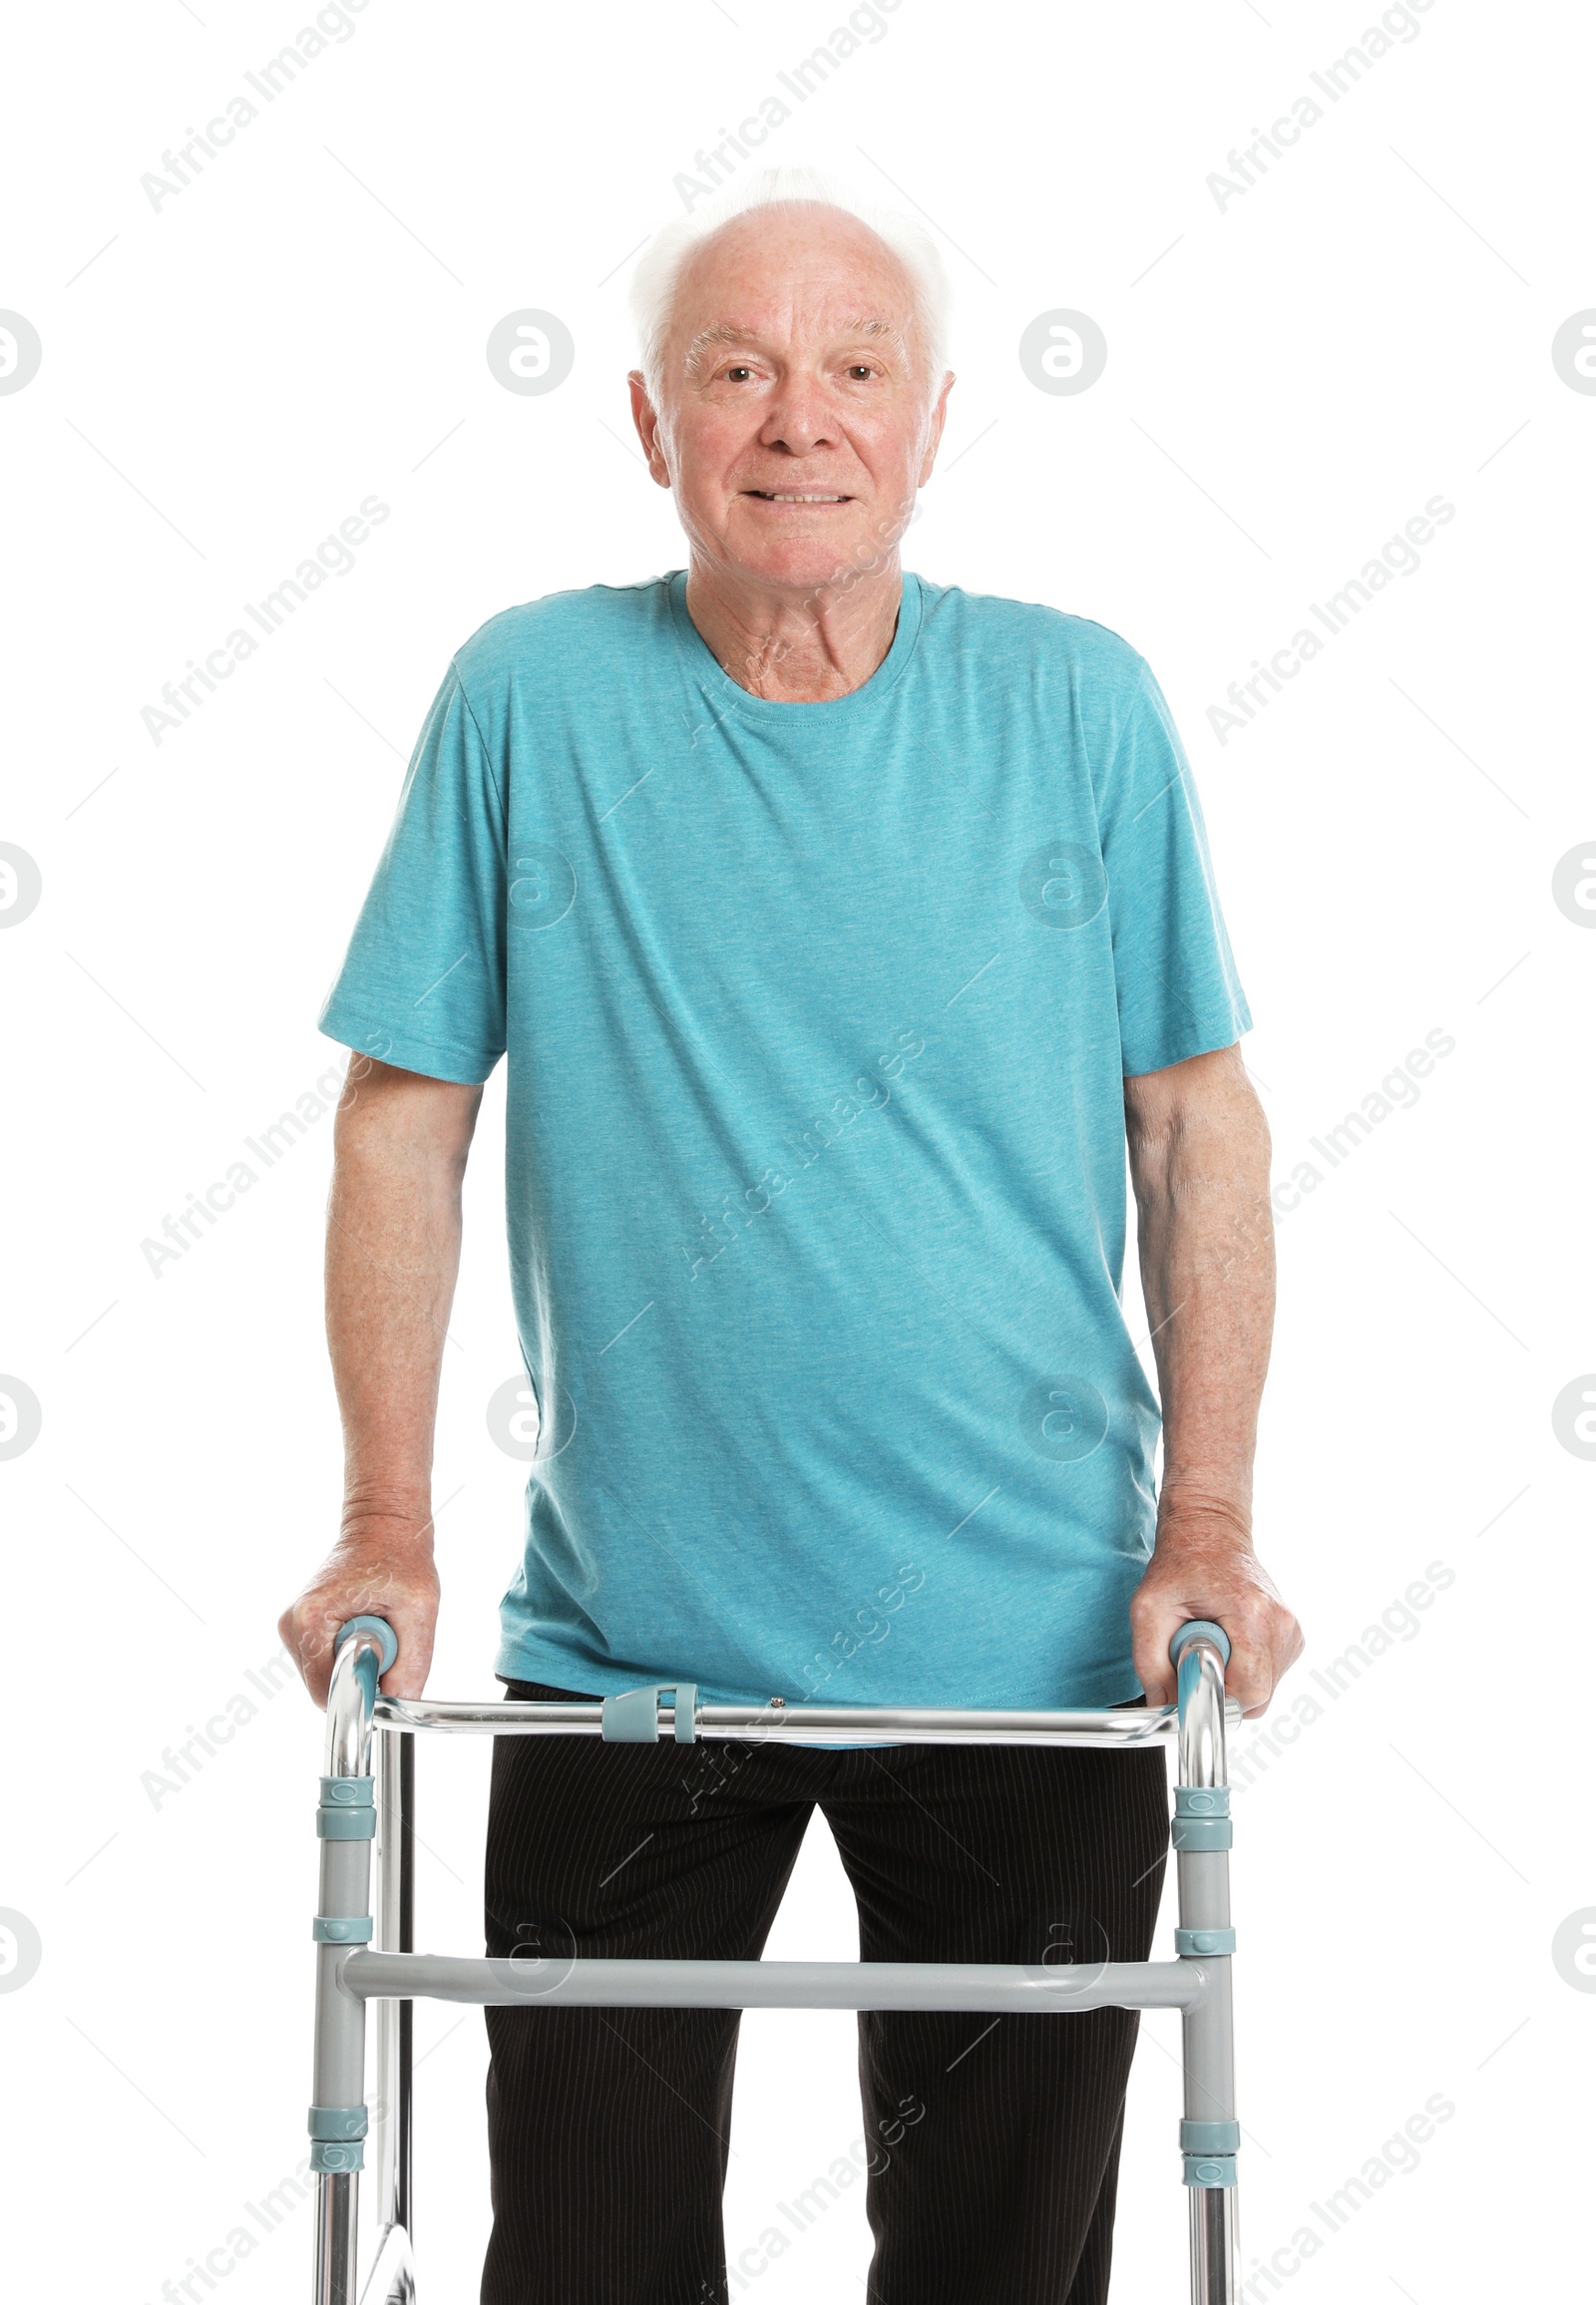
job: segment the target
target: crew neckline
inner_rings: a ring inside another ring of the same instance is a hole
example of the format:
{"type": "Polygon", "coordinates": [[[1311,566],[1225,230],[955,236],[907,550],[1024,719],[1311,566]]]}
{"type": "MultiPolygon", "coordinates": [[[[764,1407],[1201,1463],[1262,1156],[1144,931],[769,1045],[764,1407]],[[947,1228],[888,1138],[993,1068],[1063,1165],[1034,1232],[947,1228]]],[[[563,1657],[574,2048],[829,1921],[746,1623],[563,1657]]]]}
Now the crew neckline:
{"type": "Polygon", "coordinates": [[[795,727],[822,727],[871,712],[895,689],[916,649],[923,618],[924,599],[921,578],[911,571],[902,572],[902,597],[893,641],[879,666],[860,687],[834,698],[814,700],[769,699],[752,694],[724,670],[692,620],[685,601],[687,570],[669,571],[663,579],[670,608],[674,638],[686,669],[699,687],[721,707],[750,722],[795,727]]]}

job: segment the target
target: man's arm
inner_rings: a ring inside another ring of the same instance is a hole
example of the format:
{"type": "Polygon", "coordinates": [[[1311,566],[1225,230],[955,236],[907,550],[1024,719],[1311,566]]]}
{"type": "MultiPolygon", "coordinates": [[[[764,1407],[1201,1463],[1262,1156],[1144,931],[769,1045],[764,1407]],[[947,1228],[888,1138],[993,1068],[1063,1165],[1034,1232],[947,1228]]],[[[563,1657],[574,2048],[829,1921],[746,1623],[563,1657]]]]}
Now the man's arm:
{"type": "Polygon", "coordinates": [[[381,1684],[388,1696],[419,1697],[428,1678],[439,1599],[430,1498],[434,1429],[444,1338],[456,1284],[461,1244],[461,1185],[483,1090],[418,1075],[357,1055],[338,1109],[326,1249],[326,1328],[345,1441],[345,1490],[339,1537],[321,1569],[279,1620],[279,1631],[317,1704],[326,1705],[336,1628],[353,1614],[386,1617],[399,1637],[398,1660],[381,1684]]]}
{"type": "Polygon", "coordinates": [[[1259,1404],[1269,1358],[1275,1293],[1268,1126],[1237,1045],[1124,1080],[1126,1129],[1138,1221],[1140,1267],[1162,1398],[1164,1457],[1154,1552],[1130,1608],[1135,1669],[1152,1705],[1172,1702],[1176,1693],[1167,1645],[1182,1622],[1203,1618],[1222,1624],[1233,1645],[1226,1686],[1248,1715],[1261,1713],[1303,1646],[1301,1630],[1252,1550],[1252,1473],[1259,1404]]]}

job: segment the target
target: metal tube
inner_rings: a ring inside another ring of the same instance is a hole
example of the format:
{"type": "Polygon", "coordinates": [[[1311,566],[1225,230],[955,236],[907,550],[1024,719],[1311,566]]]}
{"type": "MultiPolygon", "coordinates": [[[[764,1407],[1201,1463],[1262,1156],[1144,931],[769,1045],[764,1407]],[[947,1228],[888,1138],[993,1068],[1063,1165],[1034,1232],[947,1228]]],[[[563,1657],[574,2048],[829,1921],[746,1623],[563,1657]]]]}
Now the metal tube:
{"type": "Polygon", "coordinates": [[[1173,1710],[1178,1715],[1179,1781],[1185,1785],[1204,1786],[1226,1783],[1226,1726],[1232,1716],[1239,1721],[1240,1709],[1234,1700],[1225,1699],[1224,1662],[1212,1642],[1199,1638],[1183,1650],[1178,1671],[1180,1702],[1173,1710]]]}
{"type": "Polygon", "coordinates": [[[341,1985],[347,1994],[364,1999],[398,1996],[491,2006],[761,2008],[1061,2012],[1102,2007],[1191,2009],[1207,1995],[1212,1964],[1198,1961],[1048,1965],[732,1961],[560,1959],[529,1961],[355,1951],[341,1954],[341,1985]]]}
{"type": "MultiPolygon", "coordinates": [[[[374,1846],[373,1916],[376,1948],[404,1953],[412,1949],[413,1881],[413,1813],[410,1796],[414,1765],[414,1740],[384,1729],[373,1739],[377,1834],[374,1846]]],[[[378,2230],[399,2225],[410,2231],[412,2004],[382,2001],[375,2010],[375,2103],[373,2109],[373,2159],[378,2230]]]]}
{"type": "MultiPolygon", "coordinates": [[[[779,1708],[699,1706],[695,1716],[695,1736],[701,1740],[776,1741],[806,1744],[875,1736],[897,1743],[996,1743],[1129,1747],[1176,1739],[1176,1708],[1019,1712],[927,1708],[829,1708],[796,1706],[779,1708]]],[[[464,1702],[394,1699],[378,1696],[373,1719],[382,1729],[490,1734],[600,1734],[601,1711],[599,1703],[464,1702]]],[[[671,1741],[674,1731],[674,1707],[661,1703],[656,1713],[662,1740],[671,1741]]],[[[1239,1706],[1225,1709],[1239,1722],[1239,1706]]]]}
{"type": "MultiPolygon", "coordinates": [[[[351,2109],[364,2104],[365,2006],[342,1982],[339,1965],[348,1948],[335,1944],[317,1944],[312,2106],[351,2109]]],[[[364,1634],[345,1642],[335,1659],[328,1696],[324,1776],[361,1777],[370,1771],[371,1707],[376,1686],[374,1642],[364,1634]]],[[[358,2230],[358,2179],[354,2170],[316,2170],[313,2305],[356,2305],[358,2230]]],[[[361,1914],[369,1910],[371,1842],[324,1838],[320,1841],[320,1912],[329,1916],[361,1914]]]]}
{"type": "Polygon", "coordinates": [[[370,1649],[375,1662],[376,1645],[370,1635],[359,1635],[346,1642],[335,1660],[327,1703],[323,1774],[357,1776],[369,1774],[373,1702],[365,1681],[369,1677],[374,1691],[375,1677],[368,1668],[365,1675],[356,1670],[361,1654],[370,1649]]]}
{"type": "Polygon", "coordinates": [[[1234,2119],[1235,2102],[1232,2037],[1233,2027],[1229,1957],[1206,1956],[1203,1963],[1210,1977],[1210,1988],[1200,2004],[1187,2010],[1184,2044],[1185,2066],[1184,2109],[1187,2119],[1210,2121],[1234,2119]]]}
{"type": "Polygon", "coordinates": [[[358,2180],[356,2174],[321,2172],[316,2178],[313,2305],[356,2305],[356,2188],[358,2180]]]}
{"type": "MultiPolygon", "coordinates": [[[[1199,1965],[1208,1973],[1208,1990],[1185,2010],[1182,2021],[1185,2116],[1188,2122],[1233,2122],[1235,2118],[1234,2038],[1230,1956],[1204,1956],[1199,1965]]],[[[1179,1781],[1183,1787],[1227,1786],[1224,1662],[1215,1644],[1201,1637],[1187,1645],[1179,1661],[1179,1781]]],[[[1191,2305],[1235,2305],[1239,2294],[1236,2189],[1234,2185],[1190,2185],[1191,2305]]],[[[1179,1921],[1183,1929],[1229,1929],[1229,1848],[1182,1849],[1177,1855],[1179,1921]]],[[[1234,2173],[1234,2160],[1227,2152],[1217,2163],[1234,2173]]]]}
{"type": "MultiPolygon", "coordinates": [[[[396,1734],[391,1741],[398,1758],[399,1828],[395,1837],[399,1882],[395,1949],[405,1953],[414,1951],[415,1819],[415,1739],[396,1734]]],[[[413,2234],[412,2114],[413,2111],[413,2004],[407,2000],[399,2008],[398,2107],[399,2123],[394,2214],[408,2236],[413,2234]]]]}
{"type": "Polygon", "coordinates": [[[339,1962],[349,1948],[334,1943],[316,1946],[316,2010],[313,2059],[313,2105],[329,2108],[356,2108],[364,2102],[364,2064],[365,2012],[358,1999],[340,1983],[339,1962]]]}
{"type": "Polygon", "coordinates": [[[1239,2251],[1235,2188],[1191,2187],[1190,2194],[1191,2293],[1192,2305],[1233,2305],[1240,2292],[1235,2285],[1239,2251]]]}

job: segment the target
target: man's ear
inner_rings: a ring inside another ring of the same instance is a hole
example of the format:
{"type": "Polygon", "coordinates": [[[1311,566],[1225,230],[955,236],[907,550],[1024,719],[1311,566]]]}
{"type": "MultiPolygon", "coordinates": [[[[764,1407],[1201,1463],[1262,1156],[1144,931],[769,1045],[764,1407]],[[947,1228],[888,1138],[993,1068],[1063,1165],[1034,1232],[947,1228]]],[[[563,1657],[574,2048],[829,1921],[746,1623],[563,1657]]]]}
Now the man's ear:
{"type": "Polygon", "coordinates": [[[928,430],[928,441],[917,485],[923,487],[929,481],[940,445],[946,419],[948,398],[954,384],[957,380],[955,372],[946,371],[941,391],[930,415],[928,430]]]}
{"type": "Polygon", "coordinates": [[[632,370],[627,379],[633,420],[650,474],[658,486],[669,489],[672,485],[669,469],[662,450],[660,421],[649,397],[645,379],[641,371],[632,370]]]}

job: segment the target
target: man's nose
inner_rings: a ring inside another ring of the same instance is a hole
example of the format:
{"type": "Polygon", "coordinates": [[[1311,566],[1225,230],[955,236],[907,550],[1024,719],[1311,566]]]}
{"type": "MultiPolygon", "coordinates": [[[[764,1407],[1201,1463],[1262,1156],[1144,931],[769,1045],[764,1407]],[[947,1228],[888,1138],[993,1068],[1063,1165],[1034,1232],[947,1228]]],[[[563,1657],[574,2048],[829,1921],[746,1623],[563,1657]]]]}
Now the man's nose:
{"type": "Polygon", "coordinates": [[[809,453],[818,446],[835,445],[840,436],[820,382],[812,377],[794,374],[781,380],[768,408],[760,436],[762,445],[769,447],[784,446],[794,453],[809,453]]]}

